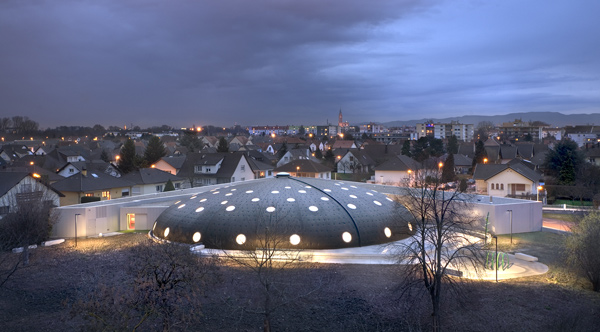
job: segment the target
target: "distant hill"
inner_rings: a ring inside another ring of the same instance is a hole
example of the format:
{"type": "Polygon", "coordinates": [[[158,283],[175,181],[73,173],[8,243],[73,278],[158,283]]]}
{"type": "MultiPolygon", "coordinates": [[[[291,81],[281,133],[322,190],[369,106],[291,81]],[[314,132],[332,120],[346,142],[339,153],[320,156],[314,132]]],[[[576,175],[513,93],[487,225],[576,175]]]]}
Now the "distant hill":
{"type": "MultiPolygon", "coordinates": [[[[510,113],[503,115],[493,115],[489,116],[481,115],[468,115],[456,117],[451,117],[432,120],[437,123],[448,123],[451,121],[458,121],[464,124],[474,124],[475,126],[482,121],[490,121],[496,125],[500,125],[505,122],[509,122],[518,119],[525,121],[542,121],[556,127],[563,127],[573,125],[600,125],[600,113],[586,114],[564,114],[557,112],[523,112],[519,113],[510,113]]],[[[381,124],[387,127],[392,127],[408,125],[414,125],[418,123],[422,123],[432,118],[424,118],[419,120],[401,121],[394,121],[381,124]]]]}

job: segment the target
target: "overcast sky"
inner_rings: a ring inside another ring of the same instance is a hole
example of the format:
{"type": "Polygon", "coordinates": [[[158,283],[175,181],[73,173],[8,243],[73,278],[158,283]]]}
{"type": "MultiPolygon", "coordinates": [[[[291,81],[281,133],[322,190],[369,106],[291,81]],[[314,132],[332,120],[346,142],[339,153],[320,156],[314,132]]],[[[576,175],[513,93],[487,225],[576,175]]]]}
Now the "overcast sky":
{"type": "Polygon", "coordinates": [[[336,122],[339,108],[349,122],[408,120],[474,114],[500,114],[525,111],[559,111],[565,113],[599,113],[600,106],[600,0],[450,0],[446,1],[284,0],[168,0],[1,0],[0,6],[0,117],[25,114],[45,128],[61,125],[161,125],[184,126],[213,124],[218,126],[245,125],[322,124],[336,122]]]}

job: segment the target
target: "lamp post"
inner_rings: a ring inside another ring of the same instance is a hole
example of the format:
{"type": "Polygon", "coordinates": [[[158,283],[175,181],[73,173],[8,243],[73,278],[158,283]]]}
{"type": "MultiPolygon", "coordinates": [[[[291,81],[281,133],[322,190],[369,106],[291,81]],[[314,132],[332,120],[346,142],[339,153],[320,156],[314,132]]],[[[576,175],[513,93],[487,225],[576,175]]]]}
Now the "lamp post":
{"type": "Polygon", "coordinates": [[[536,201],[539,201],[539,193],[543,188],[542,186],[538,186],[537,189],[537,196],[536,201]]]}
{"type": "Polygon", "coordinates": [[[78,237],[77,230],[77,222],[78,216],[81,214],[75,214],[75,224],[74,222],[75,230],[75,247],[77,247],[77,241],[78,237]]]}
{"type": "Polygon", "coordinates": [[[495,234],[493,237],[496,241],[495,258],[495,262],[496,278],[496,282],[498,282],[498,242],[497,237],[495,234]]]}
{"type": "Polygon", "coordinates": [[[507,210],[510,214],[510,242],[512,246],[513,241],[512,240],[512,232],[513,216],[513,211],[511,210],[507,210]]]}
{"type": "Polygon", "coordinates": [[[485,158],[483,160],[484,164],[487,164],[488,160],[489,159],[485,158]]]}
{"type": "Polygon", "coordinates": [[[296,176],[299,177],[299,172],[300,166],[298,166],[296,167],[297,173],[296,171],[296,176]]]}

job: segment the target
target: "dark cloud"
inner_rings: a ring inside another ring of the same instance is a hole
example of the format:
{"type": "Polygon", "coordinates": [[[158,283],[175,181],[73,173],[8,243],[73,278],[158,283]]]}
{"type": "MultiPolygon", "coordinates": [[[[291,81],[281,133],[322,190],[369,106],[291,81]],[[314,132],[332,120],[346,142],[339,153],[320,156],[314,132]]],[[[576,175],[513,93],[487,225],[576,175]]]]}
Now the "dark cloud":
{"type": "Polygon", "coordinates": [[[120,0],[8,1],[0,3],[0,66],[0,112],[3,116],[26,115],[46,126],[65,124],[136,124],[141,125],[246,124],[324,123],[327,119],[334,120],[340,107],[350,122],[400,120],[461,114],[539,110],[598,112],[599,58],[600,30],[595,16],[600,6],[597,2],[574,1],[526,1],[509,0],[498,3],[471,1],[368,1],[350,0],[326,1],[196,1],[120,0]]]}

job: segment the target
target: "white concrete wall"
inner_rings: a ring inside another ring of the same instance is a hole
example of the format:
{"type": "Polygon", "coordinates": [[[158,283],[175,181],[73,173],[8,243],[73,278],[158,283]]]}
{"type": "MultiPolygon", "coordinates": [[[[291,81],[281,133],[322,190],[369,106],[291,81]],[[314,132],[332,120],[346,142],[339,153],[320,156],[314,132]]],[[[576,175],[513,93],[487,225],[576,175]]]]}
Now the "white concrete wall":
{"type": "Polygon", "coordinates": [[[542,213],[542,203],[533,201],[515,199],[511,199],[507,204],[503,198],[501,203],[495,203],[494,200],[498,201],[500,199],[493,197],[491,204],[489,201],[489,196],[480,196],[484,198],[482,202],[475,204],[475,209],[480,215],[483,221],[489,211],[489,217],[488,232],[499,235],[511,233],[510,213],[509,210],[512,210],[512,233],[520,233],[541,231],[543,226],[542,213]]]}
{"type": "Polygon", "coordinates": [[[508,169],[490,178],[486,182],[488,195],[495,196],[499,196],[503,197],[511,194],[515,195],[519,195],[523,193],[535,193],[536,182],[535,183],[518,173],[511,169],[508,169]],[[518,191],[514,193],[510,193],[510,184],[525,184],[525,191],[518,191]],[[504,184],[504,189],[495,190],[495,183],[504,184]],[[494,189],[490,188],[492,183],[494,184],[494,189]]]}
{"type": "Polygon", "coordinates": [[[375,173],[375,180],[374,178],[375,183],[380,184],[399,185],[403,185],[408,182],[409,176],[408,172],[404,171],[380,171],[376,170],[375,173]]]}
{"type": "Polygon", "coordinates": [[[155,206],[133,207],[124,207],[120,209],[120,230],[127,230],[127,214],[136,214],[135,226],[135,230],[150,230],[158,217],[169,205],[164,205],[162,206],[155,206]]]}

